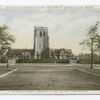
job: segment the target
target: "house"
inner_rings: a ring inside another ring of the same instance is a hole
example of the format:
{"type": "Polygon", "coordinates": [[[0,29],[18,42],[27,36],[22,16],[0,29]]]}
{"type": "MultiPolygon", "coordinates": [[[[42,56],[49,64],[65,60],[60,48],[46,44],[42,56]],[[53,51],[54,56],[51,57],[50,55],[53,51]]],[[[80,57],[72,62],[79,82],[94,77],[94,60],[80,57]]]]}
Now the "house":
{"type": "Polygon", "coordinates": [[[60,60],[67,59],[67,53],[65,49],[61,49],[59,53],[59,58],[60,60]]]}
{"type": "Polygon", "coordinates": [[[71,59],[72,51],[71,49],[67,49],[61,48],[63,49],[55,49],[55,58],[58,59],[62,60],[65,59],[71,59]]]}
{"type": "Polygon", "coordinates": [[[33,58],[33,49],[13,49],[14,54],[15,54],[17,59],[23,59],[28,60],[33,58]]]}

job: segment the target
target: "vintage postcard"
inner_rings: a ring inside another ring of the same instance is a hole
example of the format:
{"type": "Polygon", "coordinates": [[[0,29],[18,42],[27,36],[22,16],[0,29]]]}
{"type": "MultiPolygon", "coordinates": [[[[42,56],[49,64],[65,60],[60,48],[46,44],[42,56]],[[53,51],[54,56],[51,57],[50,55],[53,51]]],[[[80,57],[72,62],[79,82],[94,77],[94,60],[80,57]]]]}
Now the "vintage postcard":
{"type": "Polygon", "coordinates": [[[53,6],[50,5],[46,6],[0,6],[0,94],[100,94],[100,6],[69,6],[59,5],[53,6]]]}

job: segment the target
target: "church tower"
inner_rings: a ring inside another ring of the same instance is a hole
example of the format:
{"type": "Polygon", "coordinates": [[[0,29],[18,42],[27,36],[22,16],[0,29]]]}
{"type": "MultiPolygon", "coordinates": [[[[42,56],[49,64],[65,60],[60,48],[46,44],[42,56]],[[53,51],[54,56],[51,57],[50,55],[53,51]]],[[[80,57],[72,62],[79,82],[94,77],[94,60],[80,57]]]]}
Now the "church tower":
{"type": "Polygon", "coordinates": [[[48,29],[47,27],[34,27],[34,59],[38,59],[47,58],[49,57],[49,42],[48,29]]]}

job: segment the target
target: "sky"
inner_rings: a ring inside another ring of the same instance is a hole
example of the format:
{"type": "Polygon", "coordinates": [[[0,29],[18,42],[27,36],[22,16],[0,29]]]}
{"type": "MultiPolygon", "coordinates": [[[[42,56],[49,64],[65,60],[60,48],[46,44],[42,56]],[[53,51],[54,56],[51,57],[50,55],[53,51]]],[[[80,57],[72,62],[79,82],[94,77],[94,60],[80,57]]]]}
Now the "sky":
{"type": "Polygon", "coordinates": [[[0,24],[1,26],[5,24],[6,25],[9,27],[9,33],[11,33],[16,38],[16,42],[12,45],[12,48],[33,48],[34,30],[34,26],[41,26],[48,27],[48,32],[50,40],[49,42],[50,44],[50,48],[54,48],[59,49],[59,48],[72,49],[72,51],[74,54],[78,54],[85,51],[81,48],[83,47],[78,44],[87,37],[87,31],[91,25],[93,25],[98,21],[100,21],[100,7],[67,7],[61,6],[63,7],[45,6],[37,7],[33,6],[21,7],[14,7],[8,6],[10,7],[1,7],[0,10],[0,24]]]}

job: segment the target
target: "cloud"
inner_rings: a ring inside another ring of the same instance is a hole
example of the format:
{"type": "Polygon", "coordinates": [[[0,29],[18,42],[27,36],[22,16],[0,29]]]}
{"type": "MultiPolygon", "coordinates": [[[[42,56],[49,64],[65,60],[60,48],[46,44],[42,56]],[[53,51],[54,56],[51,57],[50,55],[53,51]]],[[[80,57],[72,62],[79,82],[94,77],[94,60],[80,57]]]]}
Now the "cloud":
{"type": "Polygon", "coordinates": [[[34,28],[34,26],[47,26],[49,31],[50,41],[50,47],[53,48],[65,48],[72,49],[74,53],[82,52],[81,51],[81,47],[79,46],[79,42],[86,37],[87,30],[90,26],[91,25],[95,24],[99,19],[100,18],[100,14],[98,9],[90,9],[70,8],[72,9],[68,8],[48,8],[50,9],[44,8],[40,8],[42,9],[36,8],[31,8],[19,9],[15,10],[12,8],[14,10],[9,9],[6,13],[2,11],[3,12],[3,16],[0,14],[2,21],[0,21],[0,23],[6,23],[8,24],[10,28],[10,32],[16,37],[16,42],[13,46],[13,47],[18,48],[25,48],[25,45],[27,45],[27,48],[33,48],[34,28]],[[12,16],[14,17],[11,17],[12,16]]]}

